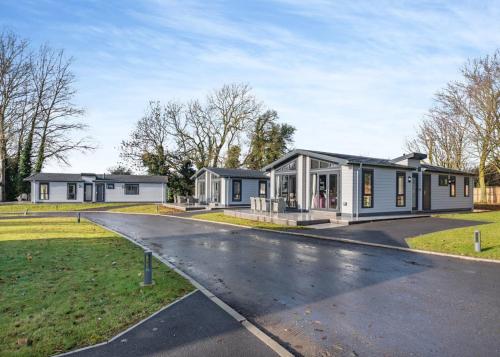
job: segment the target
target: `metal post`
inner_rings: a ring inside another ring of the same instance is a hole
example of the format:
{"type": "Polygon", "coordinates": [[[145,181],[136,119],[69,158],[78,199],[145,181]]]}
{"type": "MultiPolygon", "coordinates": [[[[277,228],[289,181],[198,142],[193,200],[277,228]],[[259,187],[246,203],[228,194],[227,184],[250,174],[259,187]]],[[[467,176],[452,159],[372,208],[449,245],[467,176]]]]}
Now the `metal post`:
{"type": "Polygon", "coordinates": [[[81,220],[80,213],[81,212],[78,212],[77,215],[77,223],[80,223],[80,218],[81,220]]]}
{"type": "Polygon", "coordinates": [[[474,246],[475,252],[481,252],[481,236],[480,231],[476,230],[474,233],[474,246]]]}
{"type": "Polygon", "coordinates": [[[144,254],[144,280],[143,285],[146,286],[151,285],[153,284],[152,275],[152,252],[150,251],[145,251],[144,254]]]}

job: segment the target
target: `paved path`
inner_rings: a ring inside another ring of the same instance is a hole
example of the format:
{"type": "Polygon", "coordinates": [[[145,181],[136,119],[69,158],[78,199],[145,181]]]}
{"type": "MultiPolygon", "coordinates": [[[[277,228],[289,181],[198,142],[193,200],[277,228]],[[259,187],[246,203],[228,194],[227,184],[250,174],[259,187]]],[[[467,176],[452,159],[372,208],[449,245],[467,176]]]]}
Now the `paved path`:
{"type": "Polygon", "coordinates": [[[156,356],[182,357],[191,356],[224,356],[228,357],[241,356],[251,357],[256,356],[269,357],[277,355],[270,349],[203,294],[198,291],[170,307],[112,342],[108,344],[79,352],[71,355],[77,357],[101,357],[118,356],[123,357],[156,356]]]}
{"type": "Polygon", "coordinates": [[[263,329],[273,335],[292,351],[308,356],[345,355],[487,356],[500,355],[500,265],[490,263],[483,263],[348,244],[185,220],[173,217],[135,216],[88,213],[89,217],[114,229],[140,239],[203,284],[232,307],[263,329]]]}
{"type": "MultiPolygon", "coordinates": [[[[448,229],[467,227],[482,224],[488,222],[481,222],[468,220],[450,219],[431,217],[420,218],[402,219],[395,220],[379,221],[363,223],[346,226],[340,226],[332,228],[310,230],[308,233],[330,237],[342,238],[401,247],[409,247],[405,239],[420,235],[448,229]]],[[[301,230],[293,230],[299,232],[301,230]]]]}

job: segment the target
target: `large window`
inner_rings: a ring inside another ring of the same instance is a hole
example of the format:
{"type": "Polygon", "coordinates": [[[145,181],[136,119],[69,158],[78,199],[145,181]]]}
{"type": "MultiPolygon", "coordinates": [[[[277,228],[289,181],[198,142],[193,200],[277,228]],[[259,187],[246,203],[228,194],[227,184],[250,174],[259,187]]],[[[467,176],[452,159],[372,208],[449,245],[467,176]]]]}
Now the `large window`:
{"type": "Polygon", "coordinates": [[[139,195],[139,184],[125,184],[125,195],[139,195]]]}
{"type": "Polygon", "coordinates": [[[70,200],[76,200],[77,198],[77,184],[75,183],[68,183],[67,186],[67,199],[70,200]]]}
{"type": "Polygon", "coordinates": [[[470,195],[470,178],[468,177],[464,177],[464,197],[469,197],[470,195]]]}
{"type": "Polygon", "coordinates": [[[399,207],[404,207],[406,204],[406,182],[405,178],[406,176],[405,172],[396,172],[396,206],[399,207]]]}
{"type": "Polygon", "coordinates": [[[266,180],[262,180],[260,181],[259,182],[259,197],[263,198],[267,198],[267,182],[266,180]]]}
{"type": "Polygon", "coordinates": [[[373,183],[374,174],[372,169],[363,169],[362,172],[362,208],[373,208],[374,202],[373,192],[374,188],[374,181],[373,183]]]}
{"type": "Polygon", "coordinates": [[[439,186],[448,186],[448,176],[446,175],[439,175],[439,186]]]}
{"type": "Polygon", "coordinates": [[[39,199],[42,200],[49,200],[49,183],[41,183],[43,182],[39,183],[39,199]]]}
{"type": "Polygon", "coordinates": [[[240,180],[232,180],[232,201],[241,201],[242,199],[241,193],[242,189],[242,181],[240,180]]]}
{"type": "Polygon", "coordinates": [[[450,176],[449,181],[449,193],[450,197],[456,197],[456,177],[454,176],[450,176]]]}

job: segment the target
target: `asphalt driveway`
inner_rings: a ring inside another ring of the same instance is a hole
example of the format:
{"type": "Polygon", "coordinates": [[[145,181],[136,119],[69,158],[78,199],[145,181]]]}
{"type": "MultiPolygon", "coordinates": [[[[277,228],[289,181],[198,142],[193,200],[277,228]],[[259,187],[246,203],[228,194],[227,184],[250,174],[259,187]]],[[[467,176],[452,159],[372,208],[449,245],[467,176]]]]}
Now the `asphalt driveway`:
{"type": "MultiPolygon", "coordinates": [[[[358,241],[382,244],[401,247],[407,247],[406,238],[414,237],[420,235],[449,229],[473,226],[488,222],[483,222],[467,220],[451,219],[432,217],[419,218],[403,219],[370,222],[332,228],[318,229],[308,232],[321,236],[349,239],[358,241]]],[[[299,229],[294,231],[300,232],[299,229]]]]}
{"type": "Polygon", "coordinates": [[[225,302],[270,334],[295,353],[311,356],[346,355],[413,355],[426,356],[433,355],[474,356],[500,354],[500,264],[483,263],[355,245],[185,220],[174,217],[140,216],[88,213],[89,218],[142,241],[203,284],[225,302]]]}

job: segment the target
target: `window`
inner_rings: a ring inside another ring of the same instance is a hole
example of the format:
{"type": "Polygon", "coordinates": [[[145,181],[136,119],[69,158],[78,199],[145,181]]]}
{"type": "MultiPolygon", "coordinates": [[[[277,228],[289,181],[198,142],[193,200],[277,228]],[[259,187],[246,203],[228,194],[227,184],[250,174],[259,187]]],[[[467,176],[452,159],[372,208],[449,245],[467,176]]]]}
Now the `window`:
{"type": "Polygon", "coordinates": [[[439,186],[448,186],[448,176],[446,175],[439,175],[439,186]]]}
{"type": "Polygon", "coordinates": [[[470,178],[468,177],[464,177],[464,197],[469,197],[470,195],[470,178]]]}
{"type": "Polygon", "coordinates": [[[42,200],[49,200],[49,183],[39,183],[39,199],[42,200]]]}
{"type": "Polygon", "coordinates": [[[139,195],[139,184],[125,184],[125,195],[139,195]]]}
{"type": "Polygon", "coordinates": [[[108,183],[107,185],[107,189],[114,189],[115,188],[115,184],[113,183],[108,183]]]}
{"type": "Polygon", "coordinates": [[[262,180],[260,181],[259,182],[259,197],[263,198],[267,198],[267,181],[263,180],[262,180]]]}
{"type": "Polygon", "coordinates": [[[296,160],[295,160],[288,163],[277,169],[275,170],[279,172],[286,171],[296,171],[296,160]]]}
{"type": "Polygon", "coordinates": [[[315,159],[311,159],[310,164],[310,168],[313,169],[323,169],[327,168],[334,167],[334,164],[329,162],[317,160],[315,159]]]}
{"type": "Polygon", "coordinates": [[[399,207],[404,207],[406,204],[406,176],[405,172],[396,172],[396,206],[399,207]]]}
{"type": "Polygon", "coordinates": [[[77,184],[75,183],[68,183],[67,186],[67,199],[70,200],[76,200],[77,198],[77,184]]]}
{"type": "Polygon", "coordinates": [[[449,180],[449,184],[450,186],[449,191],[450,197],[456,197],[456,177],[454,176],[450,176],[449,180]]]}
{"type": "Polygon", "coordinates": [[[232,183],[232,200],[235,201],[241,201],[242,199],[241,194],[242,184],[241,180],[233,180],[232,183]]]}
{"type": "Polygon", "coordinates": [[[363,169],[362,172],[362,208],[373,208],[374,203],[373,200],[373,194],[374,184],[373,179],[374,175],[373,170],[369,169],[363,169]]]}

